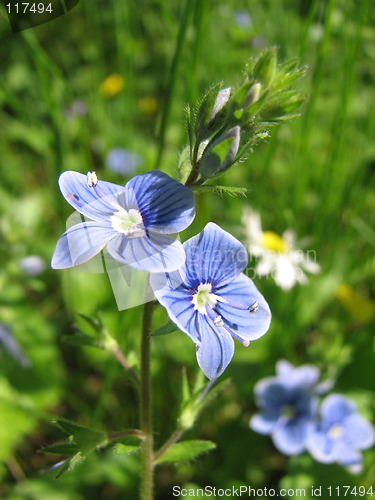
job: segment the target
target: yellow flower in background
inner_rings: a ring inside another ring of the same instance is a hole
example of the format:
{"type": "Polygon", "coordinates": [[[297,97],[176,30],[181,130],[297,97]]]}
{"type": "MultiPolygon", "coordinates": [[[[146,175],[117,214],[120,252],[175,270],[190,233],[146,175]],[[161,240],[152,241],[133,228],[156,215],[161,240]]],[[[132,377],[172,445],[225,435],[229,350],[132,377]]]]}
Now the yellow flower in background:
{"type": "Polygon", "coordinates": [[[375,317],[375,302],[356,290],[351,285],[343,284],[336,289],[335,295],[338,300],[354,319],[366,323],[372,321],[375,317]]]}
{"type": "Polygon", "coordinates": [[[315,251],[312,259],[310,253],[305,253],[300,249],[296,247],[296,236],[293,230],[288,229],[281,236],[271,231],[263,231],[259,214],[255,212],[249,207],[245,207],[243,211],[242,221],[244,225],[247,241],[246,243],[250,254],[258,259],[255,269],[258,276],[265,276],[269,275],[273,276],[277,285],[284,290],[290,290],[296,283],[305,284],[309,281],[305,272],[316,274],[320,272],[320,266],[315,260],[315,251]]]}
{"type": "Polygon", "coordinates": [[[99,92],[104,96],[109,98],[114,96],[118,94],[118,93],[122,91],[125,85],[125,81],[123,77],[117,73],[113,73],[104,79],[99,88],[99,92]]]}
{"type": "Polygon", "coordinates": [[[138,102],[140,111],[147,114],[151,114],[156,112],[158,108],[158,103],[156,99],[154,97],[150,96],[145,96],[141,98],[140,98],[138,102]]]}

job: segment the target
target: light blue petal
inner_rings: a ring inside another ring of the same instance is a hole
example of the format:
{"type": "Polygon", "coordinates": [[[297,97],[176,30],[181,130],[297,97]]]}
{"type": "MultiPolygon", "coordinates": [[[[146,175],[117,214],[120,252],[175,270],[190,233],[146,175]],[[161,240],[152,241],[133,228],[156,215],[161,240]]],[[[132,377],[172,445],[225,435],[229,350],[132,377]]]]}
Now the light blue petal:
{"type": "Polygon", "coordinates": [[[316,461],[327,464],[335,462],[334,444],[332,440],[327,437],[326,433],[318,430],[309,434],[306,443],[306,447],[309,452],[316,461]]]}
{"type": "Polygon", "coordinates": [[[320,375],[320,370],[315,366],[306,364],[296,368],[288,362],[284,360],[277,362],[276,370],[277,374],[280,379],[287,384],[291,386],[304,388],[308,389],[315,385],[319,381],[320,375]]]}
{"type": "Polygon", "coordinates": [[[159,233],[168,234],[177,233],[187,228],[191,223],[195,216],[195,206],[194,195],[191,189],[183,185],[170,177],[166,174],[157,170],[139,175],[130,180],[126,185],[126,203],[128,208],[133,208],[139,210],[142,216],[144,225],[147,229],[155,231],[159,233]]]}
{"type": "Polygon", "coordinates": [[[272,434],[273,442],[278,450],[287,455],[296,455],[301,453],[305,450],[306,442],[312,423],[304,419],[293,419],[291,420],[285,420],[282,424],[280,423],[277,425],[272,434]]]}
{"type": "Polygon", "coordinates": [[[184,247],[186,254],[186,269],[188,284],[190,287],[195,288],[201,283],[211,283],[214,288],[222,287],[237,277],[246,266],[248,261],[248,257],[245,247],[231,235],[213,223],[208,223],[202,232],[185,242],[184,247]]]}
{"type": "Polygon", "coordinates": [[[88,221],[73,226],[66,231],[58,241],[51,262],[51,267],[55,269],[63,269],[72,267],[86,262],[101,251],[108,241],[115,237],[115,232],[109,224],[88,221]]]}
{"type": "Polygon", "coordinates": [[[350,414],[344,421],[342,425],[345,433],[345,437],[348,442],[351,443],[354,448],[359,449],[366,449],[370,447],[374,444],[375,440],[375,436],[374,427],[370,423],[358,414],[350,414]]]}
{"type": "Polygon", "coordinates": [[[322,419],[325,425],[329,426],[338,423],[342,423],[350,415],[356,412],[356,407],[353,401],[339,394],[334,393],[327,396],[323,401],[321,405],[321,413],[322,419]]]}
{"type": "Polygon", "coordinates": [[[252,341],[262,337],[269,329],[271,318],[271,313],[268,305],[264,298],[258,291],[254,284],[245,274],[241,273],[240,275],[228,284],[212,291],[222,298],[234,304],[242,304],[246,306],[250,306],[258,301],[258,310],[252,314],[247,310],[240,310],[235,308],[224,302],[217,302],[215,309],[222,317],[226,323],[237,335],[246,340],[252,341]]]}
{"type": "Polygon", "coordinates": [[[96,187],[89,187],[87,183],[87,176],[83,174],[73,171],[66,171],[61,174],[59,178],[59,184],[61,192],[70,205],[85,216],[96,221],[107,221],[116,210],[112,204],[124,204],[120,200],[120,195],[126,190],[123,186],[100,180],[98,182],[96,187]]]}
{"type": "Polygon", "coordinates": [[[208,320],[207,316],[200,313],[196,315],[196,329],[199,333],[200,338],[200,342],[197,346],[197,360],[201,369],[208,379],[213,380],[219,377],[224,371],[233,357],[234,349],[234,344],[232,336],[222,328],[214,328],[208,320]]]}
{"type": "Polygon", "coordinates": [[[153,233],[147,235],[129,238],[124,235],[118,235],[107,247],[108,253],[116,260],[139,270],[152,272],[171,271],[176,270],[184,264],[185,260],[185,253],[182,244],[177,240],[171,237],[161,234],[153,233]]]}
{"type": "Polygon", "coordinates": [[[362,454],[343,440],[341,440],[334,444],[334,450],[335,460],[340,464],[345,466],[349,466],[361,463],[362,461],[362,454]]]}
{"type": "Polygon", "coordinates": [[[250,423],[250,428],[256,432],[266,435],[271,433],[274,429],[277,423],[280,413],[278,410],[274,409],[275,410],[267,410],[264,412],[256,414],[251,418],[250,423]]]}
{"type": "Polygon", "coordinates": [[[196,327],[196,316],[198,312],[194,310],[194,306],[192,302],[192,292],[184,286],[178,272],[169,275],[164,273],[155,273],[150,276],[150,284],[157,299],[161,305],[165,307],[171,320],[196,343],[200,342],[200,337],[196,327]]]}

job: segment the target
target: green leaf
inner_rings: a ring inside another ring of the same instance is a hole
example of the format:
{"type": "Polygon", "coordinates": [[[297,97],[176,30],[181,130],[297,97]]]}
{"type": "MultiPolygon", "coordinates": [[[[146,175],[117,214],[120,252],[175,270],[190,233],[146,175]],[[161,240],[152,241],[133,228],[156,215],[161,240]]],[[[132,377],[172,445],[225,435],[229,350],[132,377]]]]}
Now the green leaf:
{"type": "Polygon", "coordinates": [[[79,450],[78,449],[78,445],[74,443],[61,443],[63,444],[50,445],[52,446],[45,447],[40,449],[39,452],[44,453],[52,454],[67,455],[72,455],[76,454],[79,450]]]}
{"type": "Polygon", "coordinates": [[[103,348],[103,342],[97,338],[92,337],[92,336],[78,330],[76,333],[68,335],[63,335],[62,340],[66,343],[76,346],[88,346],[100,348],[103,348]]]}
{"type": "Polygon", "coordinates": [[[141,449],[140,446],[134,445],[128,445],[120,443],[116,443],[115,447],[114,445],[114,450],[116,455],[120,455],[122,456],[139,451],[141,449]]]}
{"type": "Polygon", "coordinates": [[[193,459],[200,455],[200,454],[208,452],[216,447],[215,443],[210,441],[198,440],[192,440],[190,441],[186,441],[174,444],[167,449],[166,452],[157,459],[156,463],[164,463],[168,462],[172,463],[188,461],[193,459]]]}
{"type": "Polygon", "coordinates": [[[169,320],[169,321],[151,333],[151,336],[160,336],[168,334],[178,330],[178,328],[173,321],[169,320]]]}
{"type": "Polygon", "coordinates": [[[108,441],[107,434],[104,432],[93,430],[86,427],[81,426],[75,423],[65,419],[61,418],[56,420],[56,424],[71,437],[74,443],[78,445],[78,448],[85,456],[96,448],[105,445],[108,441]]]}

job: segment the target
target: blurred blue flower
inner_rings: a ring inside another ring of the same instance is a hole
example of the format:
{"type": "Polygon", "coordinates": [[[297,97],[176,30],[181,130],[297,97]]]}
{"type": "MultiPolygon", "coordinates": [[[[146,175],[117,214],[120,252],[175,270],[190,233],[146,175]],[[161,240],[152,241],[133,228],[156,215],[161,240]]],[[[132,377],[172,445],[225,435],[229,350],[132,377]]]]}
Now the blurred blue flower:
{"type": "Polygon", "coordinates": [[[106,161],[106,165],[108,169],[114,172],[125,175],[131,174],[133,172],[143,163],[143,159],[141,155],[127,150],[122,148],[112,148],[107,154],[106,161]]]}
{"type": "Polygon", "coordinates": [[[296,455],[305,450],[307,437],[314,426],[317,414],[318,400],[315,394],[315,389],[320,376],[319,370],[314,366],[306,365],[296,368],[287,361],[283,360],[276,363],[276,376],[263,379],[258,382],[255,387],[256,403],[262,411],[253,416],[250,422],[250,427],[255,431],[262,434],[270,434],[277,449],[287,455],[296,455]]]}
{"type": "Polygon", "coordinates": [[[248,11],[243,9],[239,9],[239,10],[234,11],[234,19],[238,27],[243,28],[251,28],[253,24],[253,22],[251,17],[248,11]]]}
{"type": "Polygon", "coordinates": [[[31,364],[29,360],[24,355],[21,348],[15,339],[9,328],[5,327],[5,325],[0,324],[0,343],[10,355],[14,359],[23,367],[29,367],[31,364]]]}
{"type": "Polygon", "coordinates": [[[31,277],[35,277],[42,273],[46,269],[46,264],[44,260],[39,256],[35,255],[31,255],[24,258],[19,261],[19,266],[22,271],[27,275],[31,277]]]}
{"type": "Polygon", "coordinates": [[[159,273],[151,276],[151,285],[158,300],[166,309],[171,320],[192,339],[196,346],[198,364],[206,376],[212,381],[222,374],[231,360],[234,352],[233,337],[246,346],[266,333],[270,324],[271,315],[268,305],[251,280],[241,272],[246,267],[248,258],[244,246],[231,235],[213,223],[208,223],[202,232],[184,243],[186,261],[182,268],[173,273],[159,273]]]}
{"type": "Polygon", "coordinates": [[[71,103],[66,109],[65,107],[65,114],[66,118],[71,119],[78,116],[84,116],[86,115],[88,110],[86,105],[83,101],[77,100],[71,103]]]}
{"type": "Polygon", "coordinates": [[[320,411],[321,419],[317,424],[307,440],[307,449],[316,460],[323,463],[331,463],[336,462],[345,466],[356,466],[362,463],[362,456],[360,450],[366,449],[372,446],[375,442],[375,436],[374,427],[366,420],[357,413],[356,406],[353,401],[346,397],[339,394],[331,394],[324,399],[321,405],[320,411]]]}
{"type": "Polygon", "coordinates": [[[86,175],[71,171],[63,172],[59,179],[59,185],[64,198],[82,215],[92,220],[79,223],[69,228],[58,241],[51,264],[54,269],[69,268],[86,262],[96,255],[106,246],[107,251],[114,260],[140,270],[153,272],[175,270],[185,262],[185,253],[181,243],[174,238],[166,235],[179,232],[189,226],[195,215],[194,196],[192,191],[162,172],[155,170],[148,173],[136,176],[124,186],[98,180],[94,172],[90,172],[86,175]]]}

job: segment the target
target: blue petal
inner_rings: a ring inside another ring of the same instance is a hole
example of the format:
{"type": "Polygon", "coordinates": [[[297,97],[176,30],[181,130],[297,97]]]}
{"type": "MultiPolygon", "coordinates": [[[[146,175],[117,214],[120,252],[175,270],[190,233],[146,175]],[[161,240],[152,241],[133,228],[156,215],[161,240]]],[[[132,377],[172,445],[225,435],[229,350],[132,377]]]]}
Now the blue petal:
{"type": "Polygon", "coordinates": [[[129,238],[124,235],[119,235],[107,245],[107,249],[109,254],[117,261],[130,266],[136,269],[151,272],[172,271],[177,269],[183,265],[185,261],[185,253],[182,245],[178,240],[162,234],[150,233],[147,235],[129,238]]]}
{"type": "Polygon", "coordinates": [[[365,449],[370,447],[374,444],[375,440],[375,436],[374,427],[366,420],[358,414],[350,414],[345,420],[342,425],[345,433],[345,437],[348,442],[351,443],[354,448],[359,449],[365,449]]]}
{"type": "Polygon", "coordinates": [[[268,305],[264,298],[258,291],[254,284],[246,275],[242,273],[238,277],[228,284],[218,289],[214,289],[213,292],[222,298],[235,304],[242,304],[249,307],[257,301],[259,308],[256,312],[251,313],[247,310],[241,310],[234,308],[223,302],[218,302],[215,308],[232,330],[243,339],[251,341],[259,338],[265,334],[269,328],[271,319],[271,313],[268,305]]]}
{"type": "Polygon", "coordinates": [[[323,432],[317,430],[317,431],[310,433],[306,442],[306,447],[313,458],[319,462],[327,464],[335,462],[334,444],[332,440],[323,432]]]}
{"type": "Polygon", "coordinates": [[[343,440],[335,443],[334,449],[334,453],[336,461],[340,464],[345,466],[349,466],[361,463],[362,461],[362,456],[360,452],[356,450],[353,446],[351,446],[343,440]]]}
{"type": "Polygon", "coordinates": [[[320,370],[316,367],[312,365],[303,365],[296,368],[286,360],[280,360],[276,366],[276,371],[279,378],[281,380],[286,384],[291,386],[303,388],[308,389],[315,385],[319,381],[320,375],[320,370]]]}
{"type": "Polygon", "coordinates": [[[61,174],[59,178],[59,184],[61,192],[70,205],[85,216],[96,221],[106,221],[116,210],[112,203],[121,204],[118,200],[119,195],[125,191],[124,187],[105,181],[99,180],[96,187],[89,187],[87,184],[87,176],[83,174],[73,171],[66,171],[61,174]]]}
{"type": "Polygon", "coordinates": [[[155,273],[150,276],[150,284],[157,299],[161,305],[165,307],[171,320],[197,344],[200,339],[198,331],[196,329],[196,316],[198,312],[194,310],[194,306],[192,302],[192,294],[183,284],[179,277],[179,273],[171,273],[170,275],[163,273],[155,273]]]}
{"type": "Polygon", "coordinates": [[[186,254],[186,270],[188,285],[194,288],[201,283],[211,283],[214,288],[222,287],[237,277],[246,266],[248,261],[248,257],[245,247],[231,235],[213,223],[208,223],[202,232],[185,242],[184,247],[186,254]]]}
{"type": "Polygon", "coordinates": [[[276,377],[268,377],[259,381],[255,386],[254,393],[255,391],[256,400],[259,407],[267,409],[274,409],[279,408],[283,405],[289,403],[289,392],[284,385],[280,383],[276,377]]]}
{"type": "Polygon", "coordinates": [[[278,424],[272,435],[273,441],[278,450],[287,455],[296,455],[303,452],[305,449],[306,441],[310,431],[312,424],[310,421],[300,418],[298,419],[286,420],[278,424]]]}
{"type": "Polygon", "coordinates": [[[250,423],[250,428],[256,432],[267,435],[271,433],[274,429],[277,423],[280,413],[277,409],[268,409],[261,413],[256,414],[251,418],[250,423]]]}
{"type": "Polygon", "coordinates": [[[197,360],[200,367],[208,379],[213,380],[219,377],[224,371],[233,357],[234,349],[234,343],[231,335],[222,328],[214,328],[209,321],[206,315],[198,313],[196,316],[196,329],[199,333],[200,338],[200,342],[197,346],[197,360]]]}
{"type": "Polygon", "coordinates": [[[339,394],[331,394],[326,397],[322,403],[321,408],[321,413],[324,424],[328,426],[332,425],[336,423],[342,423],[348,416],[356,412],[356,407],[354,403],[349,399],[339,394]]]}
{"type": "Polygon", "coordinates": [[[194,197],[192,190],[173,179],[166,174],[157,170],[139,175],[130,180],[126,185],[126,203],[128,208],[133,208],[139,210],[142,216],[145,228],[164,234],[170,234],[180,232],[190,225],[195,216],[194,197]]]}
{"type": "Polygon", "coordinates": [[[72,267],[86,262],[101,251],[108,241],[115,236],[115,232],[109,224],[100,223],[90,221],[83,222],[72,227],[67,230],[58,241],[52,258],[51,265],[53,269],[63,269],[72,267]]]}

